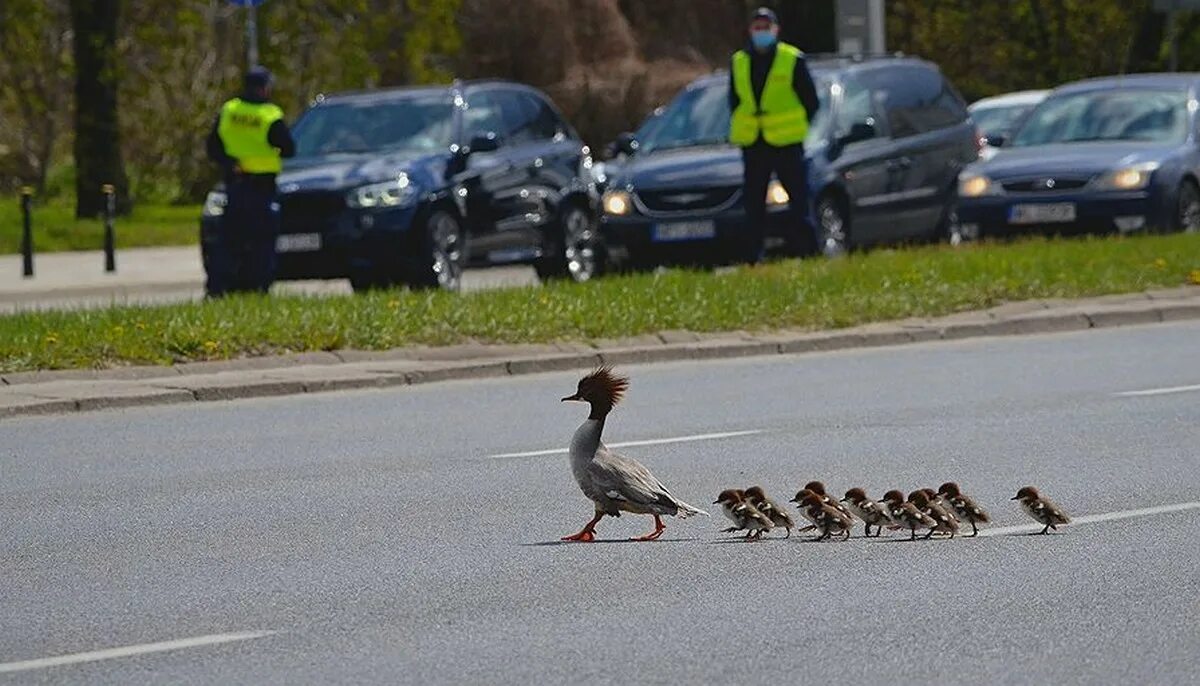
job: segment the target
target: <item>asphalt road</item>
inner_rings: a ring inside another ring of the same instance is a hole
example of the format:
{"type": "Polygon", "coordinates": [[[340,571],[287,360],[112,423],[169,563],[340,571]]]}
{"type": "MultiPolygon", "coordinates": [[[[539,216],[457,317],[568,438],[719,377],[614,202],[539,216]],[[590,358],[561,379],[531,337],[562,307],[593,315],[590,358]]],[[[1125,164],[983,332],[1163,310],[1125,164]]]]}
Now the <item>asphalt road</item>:
{"type": "MultiPolygon", "coordinates": [[[[1200,682],[1200,509],[1079,523],[1054,536],[1032,536],[1005,528],[1025,521],[1009,498],[1020,485],[1035,484],[1076,517],[1200,501],[1200,388],[1136,397],[1117,393],[1200,384],[1200,324],[1188,323],[1050,336],[967,341],[805,356],[630,367],[631,392],[607,424],[609,443],[749,431],[739,436],[628,447],[684,499],[707,508],[720,488],[760,483],[782,500],[809,478],[822,478],[834,488],[910,489],[954,478],[995,514],[997,536],[911,543],[896,537],[817,544],[798,539],[745,543],[724,540],[721,519],[671,520],[661,543],[556,544],[587,521],[591,509],[572,482],[565,455],[493,456],[563,448],[586,408],[557,401],[575,388],[576,373],[564,373],[373,391],[24,419],[0,422],[0,683],[493,683],[882,682],[1179,684],[1200,682]],[[28,661],[122,647],[134,654],[74,664],[28,661]],[[167,652],[148,644],[196,638],[167,652]]],[[[648,517],[602,521],[601,538],[620,539],[650,530],[648,517]]]]}

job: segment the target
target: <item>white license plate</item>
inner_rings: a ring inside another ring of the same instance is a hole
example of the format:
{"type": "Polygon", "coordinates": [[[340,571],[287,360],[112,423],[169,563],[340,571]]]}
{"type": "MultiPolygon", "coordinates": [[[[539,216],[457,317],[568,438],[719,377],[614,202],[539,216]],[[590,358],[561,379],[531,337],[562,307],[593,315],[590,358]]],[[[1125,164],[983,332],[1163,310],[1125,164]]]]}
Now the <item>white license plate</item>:
{"type": "Polygon", "coordinates": [[[280,253],[297,252],[308,252],[319,251],[322,246],[322,241],[321,234],[317,233],[304,233],[302,234],[285,234],[277,237],[276,247],[276,251],[280,253]]]}
{"type": "Polygon", "coordinates": [[[715,222],[711,220],[693,221],[662,223],[654,225],[653,235],[654,241],[674,241],[712,238],[716,236],[715,222]]]}
{"type": "Polygon", "coordinates": [[[1009,213],[1009,223],[1017,224],[1062,223],[1076,221],[1076,205],[1072,203],[1041,203],[1039,204],[1016,204],[1011,207],[1009,213]]]}

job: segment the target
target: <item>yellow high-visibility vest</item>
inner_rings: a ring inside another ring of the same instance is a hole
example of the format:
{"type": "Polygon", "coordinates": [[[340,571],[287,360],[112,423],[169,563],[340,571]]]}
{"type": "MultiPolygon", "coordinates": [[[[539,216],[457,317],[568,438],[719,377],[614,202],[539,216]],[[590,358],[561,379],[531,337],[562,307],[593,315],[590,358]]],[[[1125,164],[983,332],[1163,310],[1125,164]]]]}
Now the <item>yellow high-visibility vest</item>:
{"type": "Polygon", "coordinates": [[[218,134],[223,144],[226,154],[235,159],[244,172],[250,174],[278,174],[282,169],[282,158],[278,149],[270,145],[267,134],[273,123],[283,119],[282,109],[272,103],[255,103],[235,98],[223,104],[218,124],[218,134]]]}
{"type": "Polygon", "coordinates": [[[771,146],[783,146],[804,142],[808,129],[807,111],[793,87],[794,74],[801,51],[792,45],[779,43],[764,86],[760,102],[756,102],[751,79],[751,57],[744,49],[733,54],[732,63],[733,84],[739,101],[738,106],[731,114],[730,139],[732,143],[744,147],[754,144],[760,136],[771,146]]]}

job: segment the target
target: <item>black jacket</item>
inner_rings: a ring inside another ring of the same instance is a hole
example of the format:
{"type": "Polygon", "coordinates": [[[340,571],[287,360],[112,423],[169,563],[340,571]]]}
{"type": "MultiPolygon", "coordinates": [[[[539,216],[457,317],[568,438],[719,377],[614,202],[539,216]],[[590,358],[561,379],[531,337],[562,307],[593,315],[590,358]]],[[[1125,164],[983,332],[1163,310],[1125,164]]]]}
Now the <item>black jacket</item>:
{"type": "MultiPolygon", "coordinates": [[[[806,60],[802,54],[798,59],[793,78],[793,88],[806,110],[810,122],[814,119],[820,106],[815,84],[808,68],[806,60]]],[[[776,54],[775,47],[762,54],[750,44],[745,49],[750,56],[751,83],[755,99],[760,102],[767,77],[776,54]]],[[[735,110],[741,102],[736,90],[732,68],[730,74],[729,99],[731,111],[735,110]]]]}
{"type": "MultiPolygon", "coordinates": [[[[206,149],[209,159],[220,166],[224,175],[227,179],[233,175],[236,160],[228,155],[218,132],[220,117],[219,113],[214,122],[206,141],[206,149]]],[[[295,144],[289,128],[282,119],[273,123],[268,131],[268,144],[280,150],[281,157],[288,158],[295,156],[295,144]]],[[[243,95],[241,99],[251,102],[263,102],[258,99],[243,95]]]]}

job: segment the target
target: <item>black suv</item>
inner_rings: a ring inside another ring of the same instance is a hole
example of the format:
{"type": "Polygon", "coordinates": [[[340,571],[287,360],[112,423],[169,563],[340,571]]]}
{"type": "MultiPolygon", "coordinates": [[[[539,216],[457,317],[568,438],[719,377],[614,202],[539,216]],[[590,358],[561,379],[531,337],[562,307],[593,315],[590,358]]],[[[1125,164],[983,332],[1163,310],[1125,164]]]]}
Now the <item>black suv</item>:
{"type": "MultiPolygon", "coordinates": [[[[598,274],[600,253],[595,223],[598,199],[589,151],[551,102],[537,90],[508,82],[472,82],[443,87],[380,90],[318,97],[292,128],[298,151],[278,177],[281,229],[277,244],[279,279],[348,278],[356,290],[400,284],[456,290],[464,266],[531,262],[542,278],[564,277],[582,281],[598,274]]],[[[226,197],[219,187],[208,195],[202,219],[202,250],[206,250],[208,233],[222,215],[226,197]]]]}
{"type": "MultiPolygon", "coordinates": [[[[827,255],[839,254],[854,246],[947,236],[956,224],[951,220],[958,171],[978,156],[978,142],[963,100],[934,64],[918,59],[898,56],[867,58],[813,56],[808,59],[822,105],[811,126],[806,148],[819,247],[827,255]]],[[[741,150],[729,144],[728,73],[719,72],[691,83],[657,118],[642,141],[626,133],[617,139],[625,160],[607,165],[601,229],[614,257],[638,264],[727,257],[736,254],[731,247],[743,225],[741,150]]],[[[768,234],[777,243],[788,200],[786,191],[774,180],[768,190],[768,234]]]]}

